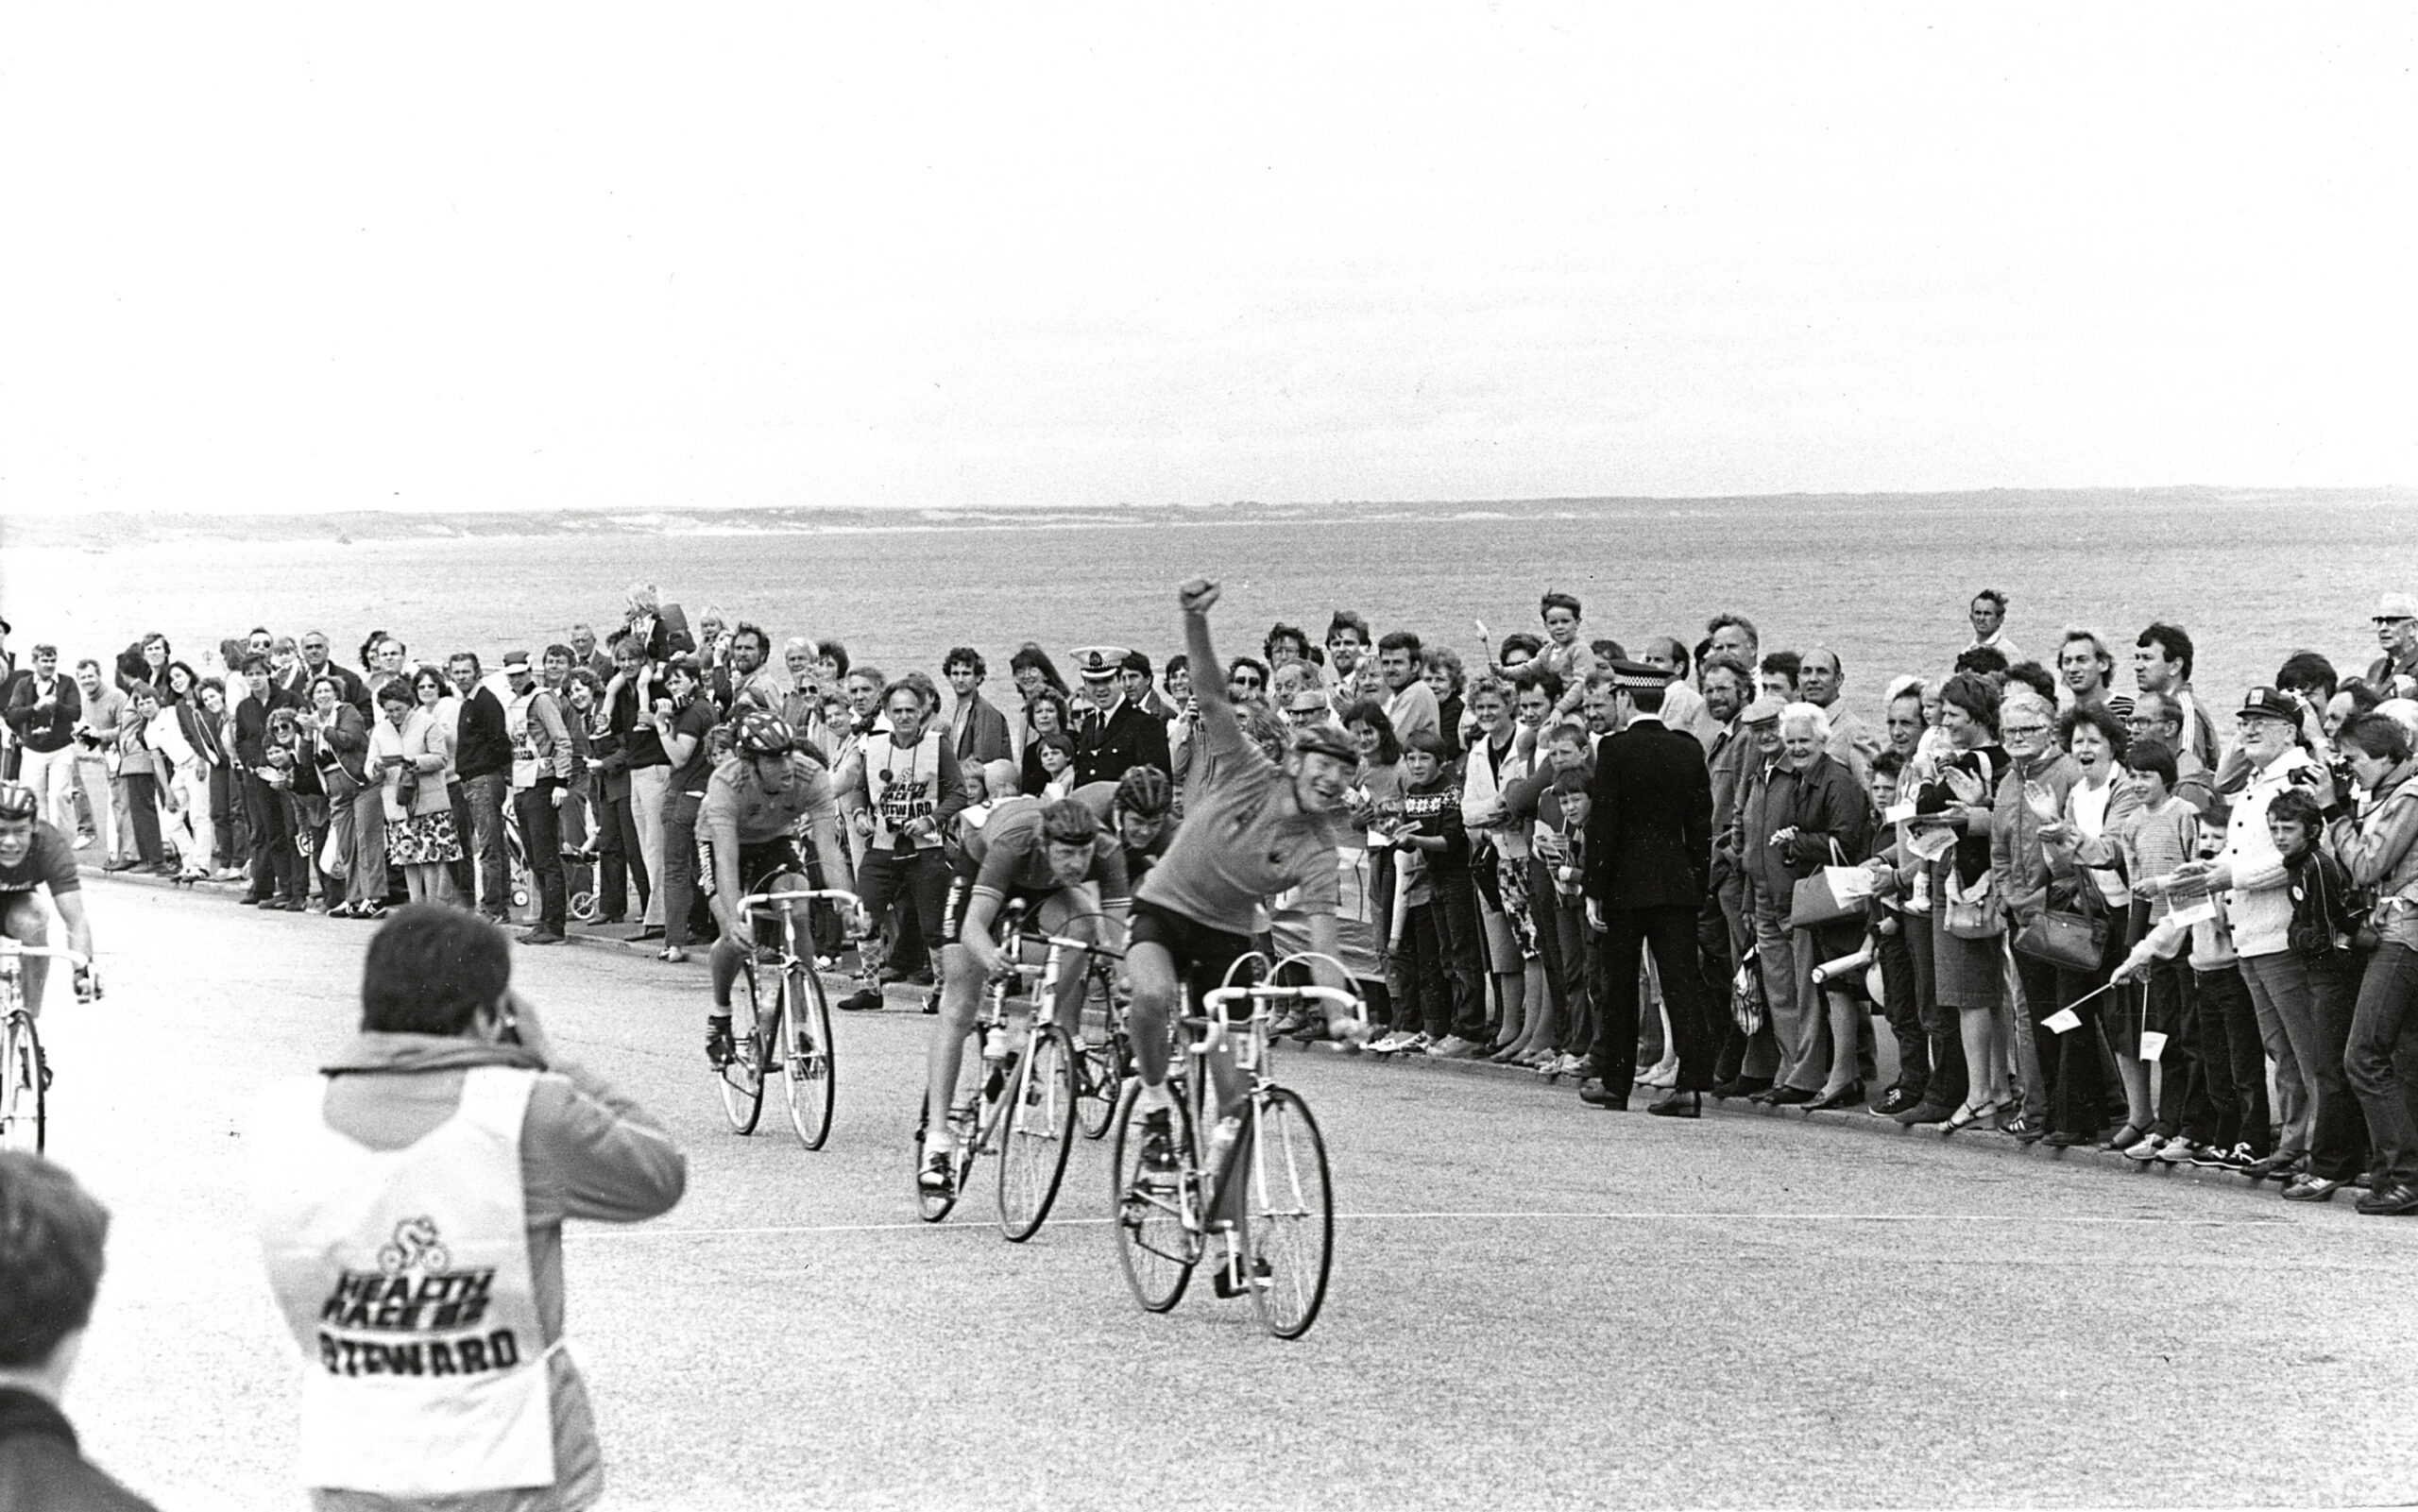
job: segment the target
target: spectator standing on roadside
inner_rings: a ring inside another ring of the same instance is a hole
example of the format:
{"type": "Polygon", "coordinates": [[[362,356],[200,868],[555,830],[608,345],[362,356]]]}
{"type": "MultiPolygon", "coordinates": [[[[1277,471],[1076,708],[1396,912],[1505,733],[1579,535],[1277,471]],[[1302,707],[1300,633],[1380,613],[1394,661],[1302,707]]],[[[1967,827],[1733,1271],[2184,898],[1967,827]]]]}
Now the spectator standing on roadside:
{"type": "Polygon", "coordinates": [[[1405,629],[1388,632],[1379,640],[1376,660],[1386,690],[1386,711],[1397,741],[1407,743],[1410,737],[1422,731],[1441,731],[1439,712],[1434,693],[1422,678],[1421,666],[1422,643],[1418,635],[1405,629]]]}
{"type": "Polygon", "coordinates": [[[177,869],[165,864],[161,822],[162,776],[166,761],[152,744],[151,730],[160,711],[157,692],[146,683],[136,683],[126,694],[128,709],[118,730],[117,752],[124,807],[132,829],[133,859],[144,871],[174,875],[177,869]]]}
{"type": "Polygon", "coordinates": [[[1851,711],[1840,700],[1847,677],[1839,655],[1829,648],[1817,647],[1802,655],[1798,667],[1798,687],[1802,700],[1824,710],[1831,730],[1824,748],[1831,757],[1847,767],[1859,789],[1868,785],[1870,760],[1884,745],[1880,734],[1851,711]]]}
{"type": "Polygon", "coordinates": [[[1988,647],[1999,652],[2009,665],[2024,660],[2023,654],[2005,634],[2004,625],[2009,602],[2002,591],[1985,587],[1976,592],[1968,606],[1968,616],[1974,637],[1967,649],[1988,647]]]}
{"type": "Polygon", "coordinates": [[[2418,599],[2405,593],[2390,592],[2383,595],[2372,621],[2382,654],[2370,665],[2364,680],[2382,696],[2408,696],[2409,689],[2394,688],[2395,679],[2418,680],[2418,599]]]}
{"type": "Polygon", "coordinates": [[[0,1150],[0,1507],[36,1512],[151,1512],[151,1506],[81,1457],[77,1435],[59,1407],[89,1324],[102,1273],[110,1215],[65,1170],[31,1153],[0,1150]]]}
{"type": "MultiPolygon", "coordinates": [[[[325,632],[313,630],[298,637],[298,648],[300,660],[302,690],[307,692],[310,682],[323,676],[332,678],[336,682],[338,699],[363,714],[365,725],[371,713],[371,690],[364,678],[331,659],[329,638],[325,632]]],[[[400,645],[398,641],[398,654],[400,660],[400,645]]]]}
{"type": "Polygon", "coordinates": [[[571,798],[571,744],[555,696],[538,688],[527,652],[514,652],[506,654],[502,666],[512,695],[504,709],[505,735],[510,746],[510,776],[515,815],[519,823],[524,857],[536,893],[537,918],[534,926],[518,937],[522,944],[538,945],[563,943],[567,922],[567,892],[561,846],[560,812],[571,798]]]}
{"type": "MultiPolygon", "coordinates": [[[[346,882],[343,900],[330,909],[332,914],[374,920],[383,914],[387,892],[386,814],[383,794],[369,769],[370,726],[345,694],[343,679],[324,672],[311,679],[305,690],[313,705],[311,717],[329,759],[321,767],[331,811],[331,824],[341,838],[338,859],[346,882]]],[[[412,690],[399,679],[389,686],[400,686],[408,704],[412,690]]]]}
{"type": "Polygon", "coordinates": [[[362,1035],[320,1072],[274,1086],[253,1118],[253,1204],[271,1290],[300,1348],[304,1378],[300,1478],[322,1512],[401,1508],[584,1508],[602,1494],[602,1465],[586,1384],[563,1344],[566,1298],[560,1230],[567,1217],[629,1223],[669,1212],[685,1190],[685,1159],[659,1124],[612,1087],[555,1056],[534,1007],[510,992],[510,948],[494,926],[458,910],[417,903],[396,912],[372,939],[364,967],[362,1035]],[[366,1295],[395,1276],[421,1295],[480,1297],[476,1317],[444,1306],[381,1307],[366,1295]],[[417,1355],[426,1373],[392,1367],[417,1355]]]}
{"type": "Polygon", "coordinates": [[[508,797],[514,756],[502,702],[483,684],[481,663],[474,652],[454,652],[447,670],[460,702],[453,756],[470,823],[470,852],[474,888],[466,891],[465,901],[490,922],[501,924],[507,918],[508,879],[502,817],[508,797]]]}
{"type": "Polygon", "coordinates": [[[574,668],[585,668],[596,676],[600,685],[609,679],[615,670],[613,660],[607,652],[600,647],[595,630],[588,623],[581,622],[570,626],[568,643],[572,653],[574,668]]]}
{"type": "Polygon", "coordinates": [[[110,870],[125,870],[135,863],[123,858],[130,847],[122,786],[116,772],[118,732],[126,713],[126,697],[104,679],[99,663],[91,657],[79,660],[75,672],[82,710],[74,730],[77,745],[76,773],[94,827],[94,835],[106,851],[110,870]]]}
{"type": "Polygon", "coordinates": [[[273,712],[295,709],[293,697],[273,686],[269,660],[265,654],[245,654],[240,669],[245,689],[230,716],[235,764],[241,774],[245,809],[249,828],[249,885],[242,903],[298,910],[305,906],[307,889],[303,859],[297,850],[290,806],[272,778],[276,769],[269,755],[269,723],[273,712]]]}
{"type": "Polygon", "coordinates": [[[701,929],[710,929],[711,918],[698,889],[698,817],[715,762],[709,740],[717,720],[713,704],[702,694],[703,677],[695,658],[682,654],[668,662],[665,683],[670,695],[668,715],[658,708],[650,718],[653,732],[666,756],[668,775],[663,813],[662,871],[664,945],[657,959],[674,963],[689,960],[686,947],[701,929]]]}
{"type": "MultiPolygon", "coordinates": [[[[978,651],[968,645],[949,649],[944,660],[943,671],[954,696],[947,725],[953,752],[962,765],[981,766],[993,760],[1010,759],[1013,748],[1006,716],[980,694],[980,687],[987,673],[987,665],[978,651]]],[[[808,722],[792,718],[788,721],[794,732],[809,729],[808,722]]]]}
{"type": "Polygon", "coordinates": [[[2373,890],[2376,899],[2372,917],[2379,941],[2362,974],[2343,1058],[2345,1079],[2359,1100],[2374,1149],[2371,1192],[2357,1204],[2363,1215],[2418,1214],[2418,1089],[2398,1071],[2418,1045],[2418,770],[2408,733],[2388,717],[2369,713],[2347,722],[2339,735],[2340,748],[2366,798],[2354,818],[2350,794],[2336,790],[2330,776],[2315,788],[2330,814],[2329,840],[2355,884],[2373,890]]]}
{"type": "Polygon", "coordinates": [[[2190,637],[2179,626],[2158,620],[2143,630],[2137,641],[2134,660],[2136,684],[2142,692],[2155,692],[2171,700],[2180,714],[2184,742],[2176,747],[2178,753],[2188,752],[2207,771],[2214,772],[2219,764],[2220,745],[2215,721],[2200,704],[2190,686],[2196,650],[2190,637]]]}
{"type": "MultiPolygon", "coordinates": [[[[392,679],[375,695],[380,717],[371,729],[366,767],[368,790],[378,797],[385,857],[402,869],[411,902],[459,903],[449,866],[462,856],[445,775],[450,762],[434,700],[425,698],[430,686],[443,687],[434,669],[423,669],[410,683],[392,679]]],[[[383,912],[383,907],[363,916],[375,918],[383,912]]]]}
{"type": "MultiPolygon", "coordinates": [[[[856,878],[870,933],[878,933],[895,903],[911,909],[927,943],[944,941],[945,906],[951,872],[940,841],[965,803],[964,787],[954,754],[939,730],[925,730],[923,696],[901,681],[890,685],[883,697],[889,729],[867,736],[834,785],[840,804],[863,845],[856,878]]],[[[878,983],[869,976],[843,1007],[860,1011],[882,1006],[878,983]]]]}

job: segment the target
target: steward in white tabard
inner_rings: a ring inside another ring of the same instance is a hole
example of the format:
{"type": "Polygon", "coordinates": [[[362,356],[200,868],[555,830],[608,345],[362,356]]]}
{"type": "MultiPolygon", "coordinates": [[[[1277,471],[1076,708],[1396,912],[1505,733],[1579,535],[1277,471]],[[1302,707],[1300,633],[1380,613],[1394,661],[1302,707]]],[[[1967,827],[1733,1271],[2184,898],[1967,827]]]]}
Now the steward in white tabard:
{"type": "Polygon", "coordinates": [[[442,1508],[446,1512],[548,1512],[589,1506],[602,1492],[601,1457],[585,1385],[566,1348],[560,1232],[565,1217],[633,1222],[669,1211],[684,1192],[685,1159],[657,1123],[593,1076],[553,1060],[531,1007],[509,993],[509,948],[501,931],[471,913],[416,904],[393,915],[371,941],[365,968],[363,1034],[317,1074],[271,1088],[255,1117],[253,1191],[270,1285],[304,1355],[300,1476],[318,1508],[442,1508]]]}

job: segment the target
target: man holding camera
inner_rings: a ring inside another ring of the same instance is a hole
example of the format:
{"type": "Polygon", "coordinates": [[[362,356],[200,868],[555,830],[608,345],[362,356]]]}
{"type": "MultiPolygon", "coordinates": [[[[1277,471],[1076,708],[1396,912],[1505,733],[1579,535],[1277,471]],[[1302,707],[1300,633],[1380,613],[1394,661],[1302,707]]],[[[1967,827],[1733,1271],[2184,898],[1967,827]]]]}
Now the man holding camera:
{"type": "Polygon", "coordinates": [[[556,1060],[532,1006],[509,991],[510,949],[502,932],[470,912],[417,903],[395,912],[371,940],[364,968],[362,1034],[320,1071],[271,1088],[254,1118],[252,1190],[273,1295],[304,1355],[301,1478],[319,1509],[442,1507],[451,1512],[514,1512],[587,1507],[602,1492],[601,1460],[585,1383],[564,1346],[563,1220],[639,1221],[670,1211],[685,1191],[685,1158],[657,1122],[597,1077],[556,1060]]]}

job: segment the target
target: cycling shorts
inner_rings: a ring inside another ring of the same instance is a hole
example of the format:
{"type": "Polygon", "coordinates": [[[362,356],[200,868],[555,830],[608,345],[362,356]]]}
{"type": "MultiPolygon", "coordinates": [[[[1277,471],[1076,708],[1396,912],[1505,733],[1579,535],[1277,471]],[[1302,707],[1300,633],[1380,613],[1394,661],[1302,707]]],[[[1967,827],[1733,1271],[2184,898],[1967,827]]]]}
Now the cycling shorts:
{"type": "Polygon", "coordinates": [[[1151,943],[1165,948],[1173,959],[1177,976],[1189,989],[1192,1011],[1199,1012],[1209,992],[1230,985],[1241,986],[1258,980],[1257,971],[1237,972],[1232,984],[1226,978],[1235,962],[1253,950],[1249,937],[1219,930],[1155,905],[1136,900],[1132,905],[1129,947],[1151,943]]]}
{"type": "MultiPolygon", "coordinates": [[[[738,871],[745,895],[773,891],[771,884],[783,875],[807,876],[807,866],[798,854],[793,837],[784,835],[761,842],[741,842],[739,847],[738,871]]],[[[713,845],[710,839],[699,839],[699,889],[705,895],[713,896],[716,891],[713,845]]]]}

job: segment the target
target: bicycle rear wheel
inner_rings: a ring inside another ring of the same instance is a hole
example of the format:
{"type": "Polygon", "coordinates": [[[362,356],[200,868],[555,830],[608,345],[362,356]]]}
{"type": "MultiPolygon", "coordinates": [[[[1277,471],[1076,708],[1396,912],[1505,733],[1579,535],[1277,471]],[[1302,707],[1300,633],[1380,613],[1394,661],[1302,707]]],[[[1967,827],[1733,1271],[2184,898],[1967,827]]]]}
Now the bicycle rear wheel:
{"type": "Polygon", "coordinates": [[[1042,1226],[1059,1190],[1071,1147],[1076,1116],[1075,1070],[1067,1039],[1053,1024],[1034,1028],[1005,1113],[997,1185],[997,1206],[1002,1233],[1012,1242],[1025,1242],[1042,1226]]]}
{"type": "Polygon", "coordinates": [[[792,1128],[802,1145],[809,1150],[821,1148],[828,1135],[834,1111],[836,1080],[829,1004],[822,984],[816,975],[801,965],[783,974],[778,1045],[788,1112],[792,1128]]]}
{"type": "Polygon", "coordinates": [[[21,1011],[13,1011],[0,1026],[0,1149],[42,1153],[46,1142],[46,1105],[43,1056],[32,1018],[21,1011]]]}
{"type": "Polygon", "coordinates": [[[1270,1334],[1286,1339],[1302,1336],[1316,1319],[1327,1286],[1332,1258],[1333,1204],[1323,1141],[1304,1101],[1289,1090],[1271,1087],[1253,1099],[1243,1212],[1245,1272],[1259,1319],[1270,1334]]]}
{"type": "Polygon", "coordinates": [[[764,1092],[759,1033],[762,1018],[758,973],[751,962],[740,973],[744,991],[743,1005],[734,1002],[732,1033],[733,1045],[731,1060],[721,1069],[719,1079],[721,1096],[727,1119],[736,1133],[750,1134],[759,1120],[764,1092]]]}
{"type": "Polygon", "coordinates": [[[1130,1043],[1121,1029],[1113,1029],[1098,1042],[1087,1044],[1078,1062],[1078,1112],[1081,1130],[1085,1138],[1096,1141],[1105,1136],[1113,1123],[1119,1096],[1132,1069],[1130,1043]]]}
{"type": "Polygon", "coordinates": [[[1135,1111],[1140,1082],[1130,1083],[1120,1101],[1115,1124],[1111,1196],[1120,1266],[1138,1303],[1149,1312],[1167,1312],[1181,1298],[1203,1249],[1191,1115],[1180,1081],[1170,1078],[1173,1140],[1180,1168],[1171,1184],[1154,1181],[1145,1185],[1141,1166],[1142,1130],[1135,1111]]]}

